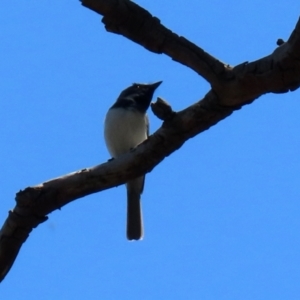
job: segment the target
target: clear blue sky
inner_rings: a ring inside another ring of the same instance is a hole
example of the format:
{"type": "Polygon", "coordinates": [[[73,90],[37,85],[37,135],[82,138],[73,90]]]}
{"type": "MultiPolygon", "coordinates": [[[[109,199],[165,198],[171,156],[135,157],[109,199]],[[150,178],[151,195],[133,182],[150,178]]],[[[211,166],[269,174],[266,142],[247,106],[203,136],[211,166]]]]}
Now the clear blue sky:
{"type": "MultiPolygon", "coordinates": [[[[300,299],[300,184],[299,180],[300,166],[299,156],[300,142],[300,91],[281,95],[270,94],[262,97],[202,134],[189,141],[180,149],[147,175],[143,199],[145,238],[140,242],[128,242],[125,237],[125,190],[123,186],[80,199],[51,214],[48,221],[34,230],[23,247],[11,271],[0,286],[0,298],[13,300],[92,299],[198,299],[211,300],[300,299]]],[[[103,163],[109,158],[103,139],[103,122],[106,111],[115,100],[121,90],[134,82],[164,81],[155,94],[168,100],[175,110],[180,110],[202,98],[210,86],[191,70],[173,61],[168,56],[153,54],[123,37],[106,32],[97,14],[81,6],[79,1],[60,1],[2,1],[0,22],[1,56],[0,79],[1,145],[0,149],[1,185],[0,220],[2,225],[13,205],[15,193],[21,189],[79,169],[103,163]]],[[[219,59],[231,65],[258,59],[272,52],[278,38],[287,39],[299,18],[299,0],[238,1],[142,1],[137,2],[160,18],[163,24],[194,42],[219,59]]],[[[155,131],[161,123],[150,111],[151,131],[155,131]]]]}

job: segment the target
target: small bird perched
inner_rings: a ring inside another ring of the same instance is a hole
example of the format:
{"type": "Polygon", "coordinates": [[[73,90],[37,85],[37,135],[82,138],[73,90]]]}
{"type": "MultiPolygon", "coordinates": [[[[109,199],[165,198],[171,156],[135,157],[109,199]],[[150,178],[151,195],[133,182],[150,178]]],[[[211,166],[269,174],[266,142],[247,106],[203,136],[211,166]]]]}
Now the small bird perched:
{"type": "MultiPolygon", "coordinates": [[[[115,158],[129,151],[147,139],[149,135],[149,121],[146,112],[149,107],[155,90],[162,82],[161,81],[151,84],[141,84],[135,83],[121,92],[116,101],[106,114],[104,132],[106,145],[111,156],[115,158]]],[[[145,176],[141,176],[126,183],[127,193],[127,236],[128,240],[140,240],[143,236],[143,225],[141,207],[140,201],[144,186],[145,176]]]]}

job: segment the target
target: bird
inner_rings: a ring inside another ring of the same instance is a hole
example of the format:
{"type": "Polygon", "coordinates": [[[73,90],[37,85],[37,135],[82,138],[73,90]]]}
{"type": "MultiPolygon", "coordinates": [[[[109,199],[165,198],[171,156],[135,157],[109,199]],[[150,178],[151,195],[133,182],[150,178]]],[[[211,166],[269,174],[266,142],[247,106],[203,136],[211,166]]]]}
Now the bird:
{"type": "MultiPolygon", "coordinates": [[[[104,137],[107,149],[112,158],[116,158],[125,153],[131,150],[148,138],[149,134],[149,121],[146,112],[150,105],[154,92],[163,81],[159,81],[151,84],[134,83],[122,91],[114,104],[109,109],[106,115],[104,123],[104,137]]],[[[126,182],[127,196],[127,219],[126,234],[128,240],[138,240],[142,239],[144,235],[141,202],[141,195],[144,189],[145,175],[139,177],[126,182]]]]}

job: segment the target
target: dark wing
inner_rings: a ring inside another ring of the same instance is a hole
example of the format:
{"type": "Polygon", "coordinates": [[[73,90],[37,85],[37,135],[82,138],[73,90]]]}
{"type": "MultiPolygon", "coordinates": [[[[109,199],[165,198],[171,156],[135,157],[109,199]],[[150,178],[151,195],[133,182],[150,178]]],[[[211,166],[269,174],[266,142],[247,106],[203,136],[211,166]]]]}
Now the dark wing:
{"type": "Polygon", "coordinates": [[[149,133],[150,127],[149,120],[147,114],[145,116],[146,127],[147,129],[147,139],[149,137],[149,133]]]}

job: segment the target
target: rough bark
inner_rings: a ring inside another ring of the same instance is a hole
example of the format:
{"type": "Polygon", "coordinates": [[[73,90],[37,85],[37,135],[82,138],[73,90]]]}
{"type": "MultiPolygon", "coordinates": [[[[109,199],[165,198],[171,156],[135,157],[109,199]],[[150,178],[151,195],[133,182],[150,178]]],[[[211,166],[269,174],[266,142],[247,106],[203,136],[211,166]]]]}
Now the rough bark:
{"type": "Polygon", "coordinates": [[[10,212],[0,232],[0,282],[4,279],[13,264],[22,245],[26,240],[33,229],[46,220],[49,213],[79,198],[122,184],[128,180],[149,172],[166,157],[181,147],[187,140],[211,127],[244,105],[252,102],[260,96],[266,93],[283,93],[297,89],[300,84],[300,20],[287,41],[280,44],[270,55],[253,62],[245,62],[239,65],[232,67],[219,61],[194,44],[163,26],[157,18],[152,16],[149,12],[129,0],[81,0],[83,5],[102,15],[106,30],[122,35],[156,53],[163,53],[195,71],[210,83],[211,89],[200,101],[179,112],[173,112],[170,106],[160,98],[157,103],[152,105],[153,112],[164,121],[161,127],[148,140],[132,151],[115,160],[110,161],[95,167],[81,170],[43,183],[37,186],[29,187],[17,193],[16,198],[16,206],[10,212]]]}

